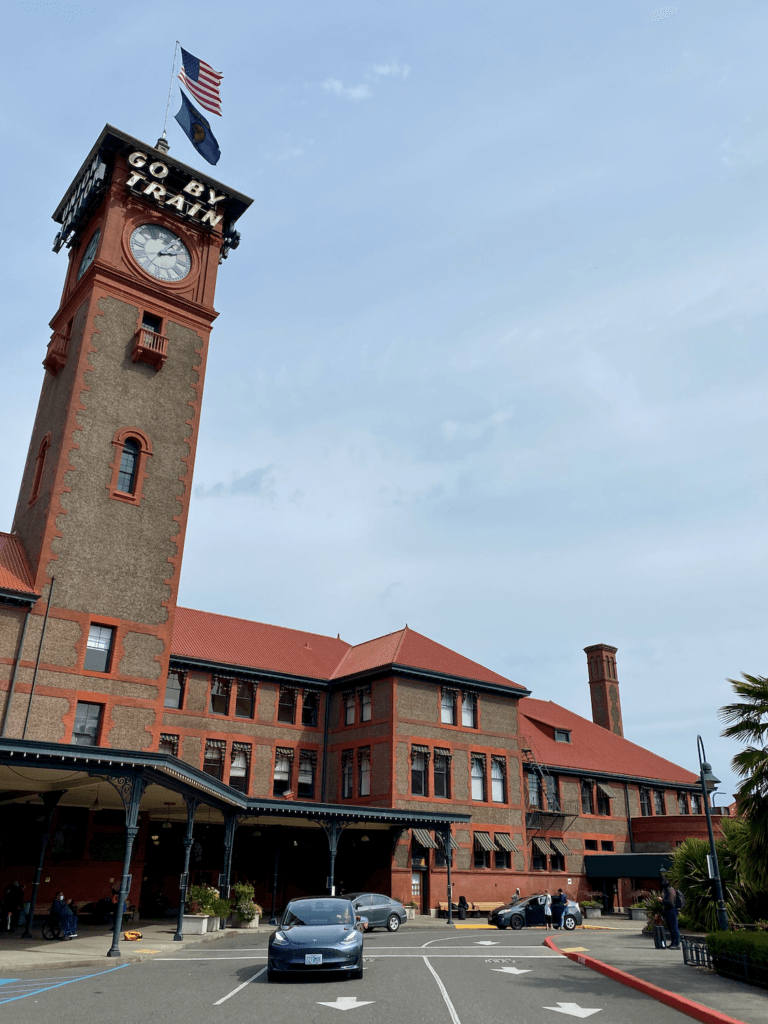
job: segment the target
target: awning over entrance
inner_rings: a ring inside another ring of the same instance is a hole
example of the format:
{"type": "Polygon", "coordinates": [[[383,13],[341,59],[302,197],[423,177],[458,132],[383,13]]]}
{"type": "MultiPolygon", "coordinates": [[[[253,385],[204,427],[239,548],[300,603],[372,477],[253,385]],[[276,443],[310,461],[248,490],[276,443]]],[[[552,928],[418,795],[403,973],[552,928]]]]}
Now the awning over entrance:
{"type": "Polygon", "coordinates": [[[586,875],[591,878],[649,878],[658,877],[662,871],[669,869],[672,864],[672,855],[661,853],[630,853],[628,854],[608,854],[586,855],[584,859],[586,875]]]}

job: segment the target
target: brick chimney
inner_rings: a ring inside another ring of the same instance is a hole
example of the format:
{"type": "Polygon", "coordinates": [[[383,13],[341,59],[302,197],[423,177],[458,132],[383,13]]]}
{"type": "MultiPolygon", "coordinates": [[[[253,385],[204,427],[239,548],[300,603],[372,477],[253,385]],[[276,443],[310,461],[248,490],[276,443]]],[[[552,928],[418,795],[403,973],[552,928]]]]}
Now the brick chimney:
{"type": "Polygon", "coordinates": [[[595,644],[584,649],[587,656],[592,708],[592,715],[594,723],[622,737],[623,729],[615,656],[618,649],[606,644],[595,644]]]}

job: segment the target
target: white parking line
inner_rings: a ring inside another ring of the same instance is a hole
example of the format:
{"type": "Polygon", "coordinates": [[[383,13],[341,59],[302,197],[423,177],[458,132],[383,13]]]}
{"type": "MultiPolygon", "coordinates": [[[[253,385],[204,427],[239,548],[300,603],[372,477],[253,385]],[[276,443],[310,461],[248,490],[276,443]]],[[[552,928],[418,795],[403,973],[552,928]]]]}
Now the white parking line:
{"type": "MultiPolygon", "coordinates": [[[[267,955],[246,957],[236,956],[178,957],[153,957],[152,962],[179,962],[186,963],[196,961],[217,961],[246,960],[250,961],[267,960],[267,955]]],[[[482,960],[486,958],[490,952],[486,949],[465,953],[432,952],[428,954],[433,958],[454,958],[477,959],[482,960]]],[[[396,958],[423,958],[424,954],[412,953],[388,953],[368,952],[364,954],[367,959],[396,958]]],[[[513,959],[551,959],[562,963],[562,958],[559,954],[547,953],[540,953],[536,954],[516,954],[513,959]]],[[[497,956],[500,951],[493,950],[497,956]]]]}
{"type": "Polygon", "coordinates": [[[430,963],[427,956],[423,956],[424,962],[436,981],[450,1014],[453,1024],[461,1024],[459,1017],[439,976],[430,963]]]}
{"type": "Polygon", "coordinates": [[[232,996],[236,994],[249,984],[254,981],[266,971],[267,967],[266,966],[262,968],[255,974],[226,995],[213,1004],[215,1006],[222,1004],[232,996]]]}

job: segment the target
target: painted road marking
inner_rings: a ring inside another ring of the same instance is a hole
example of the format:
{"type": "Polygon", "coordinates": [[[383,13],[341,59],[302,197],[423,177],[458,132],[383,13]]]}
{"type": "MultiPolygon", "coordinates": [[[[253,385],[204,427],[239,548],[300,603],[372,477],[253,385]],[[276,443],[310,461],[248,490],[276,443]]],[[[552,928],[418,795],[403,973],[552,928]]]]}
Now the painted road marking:
{"type": "MultiPolygon", "coordinates": [[[[32,989],[23,993],[5,998],[0,998],[0,1005],[34,995],[69,984],[103,975],[109,973],[131,966],[132,965],[126,963],[103,971],[58,982],[52,985],[46,985],[42,988],[32,989]]],[[[38,980],[37,984],[41,984],[38,980]]]]}
{"type": "Polygon", "coordinates": [[[461,1024],[460,1020],[453,1004],[442,981],[430,962],[427,956],[423,957],[424,962],[436,981],[451,1016],[452,1024],[461,1024]]]}
{"type": "Polygon", "coordinates": [[[518,969],[514,967],[508,967],[504,967],[496,968],[492,968],[492,970],[496,971],[515,975],[519,975],[523,973],[529,973],[531,969],[518,969]]]}
{"type": "Polygon", "coordinates": [[[581,1018],[586,1018],[602,1010],[598,1008],[583,1008],[575,1003],[566,1003],[558,1002],[557,1006],[551,1007],[542,1007],[557,1012],[563,1013],[581,1018]]]}
{"type": "Polygon", "coordinates": [[[562,952],[584,952],[588,951],[588,947],[560,947],[562,952]]]}
{"type": "MultiPolygon", "coordinates": [[[[246,957],[236,956],[184,957],[156,957],[153,962],[178,962],[185,963],[199,961],[218,961],[247,960],[252,962],[267,959],[267,955],[246,957]]],[[[430,952],[430,958],[467,958],[484,959],[484,951],[477,950],[470,953],[449,953],[441,951],[430,952]]],[[[372,953],[365,958],[373,960],[387,958],[423,958],[423,954],[372,953]]],[[[515,959],[549,959],[560,962],[560,954],[544,953],[537,954],[516,954],[515,959]]]]}
{"type": "Polygon", "coordinates": [[[255,974],[226,995],[213,1004],[215,1006],[221,1005],[232,996],[236,994],[263,974],[267,970],[266,966],[262,968],[255,974]]]}
{"type": "Polygon", "coordinates": [[[351,997],[339,997],[333,1002],[324,1002],[318,1001],[318,1005],[322,1005],[344,1011],[371,1004],[375,1001],[358,1001],[357,996],[351,997]]]}
{"type": "Polygon", "coordinates": [[[19,981],[19,979],[0,979],[0,985],[9,984],[14,983],[19,981]]]}
{"type": "Polygon", "coordinates": [[[474,944],[477,945],[488,946],[495,945],[499,945],[499,941],[485,940],[479,940],[474,944]]]}

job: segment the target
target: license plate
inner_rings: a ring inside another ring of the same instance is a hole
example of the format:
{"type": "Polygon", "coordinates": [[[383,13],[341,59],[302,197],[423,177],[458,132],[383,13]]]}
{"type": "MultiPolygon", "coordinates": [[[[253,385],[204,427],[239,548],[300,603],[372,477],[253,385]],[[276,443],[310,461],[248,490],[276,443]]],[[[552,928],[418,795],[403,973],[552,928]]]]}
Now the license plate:
{"type": "Polygon", "coordinates": [[[322,954],[305,954],[305,965],[318,965],[322,964],[322,954]]]}

